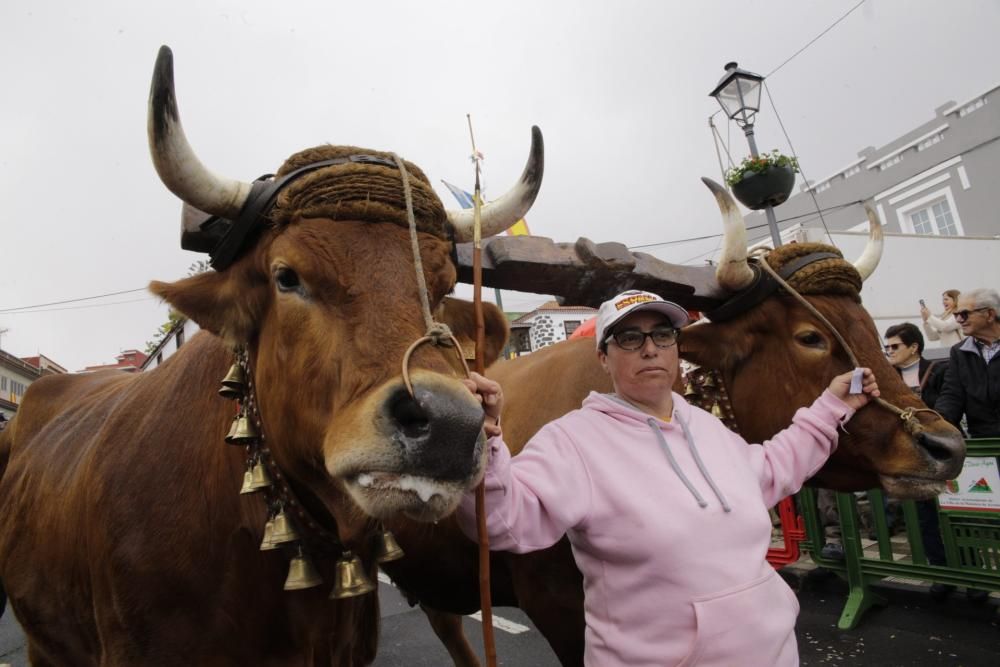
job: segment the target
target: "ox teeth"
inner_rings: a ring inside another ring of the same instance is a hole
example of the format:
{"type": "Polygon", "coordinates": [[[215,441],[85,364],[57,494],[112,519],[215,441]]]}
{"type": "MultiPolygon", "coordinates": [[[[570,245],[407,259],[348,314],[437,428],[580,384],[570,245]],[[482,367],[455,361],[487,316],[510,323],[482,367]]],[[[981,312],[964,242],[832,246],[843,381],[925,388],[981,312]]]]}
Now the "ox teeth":
{"type": "Polygon", "coordinates": [[[405,491],[412,491],[416,493],[422,502],[427,502],[435,495],[440,495],[440,491],[437,484],[424,478],[420,478],[407,475],[402,475],[399,480],[399,488],[405,491]]]}

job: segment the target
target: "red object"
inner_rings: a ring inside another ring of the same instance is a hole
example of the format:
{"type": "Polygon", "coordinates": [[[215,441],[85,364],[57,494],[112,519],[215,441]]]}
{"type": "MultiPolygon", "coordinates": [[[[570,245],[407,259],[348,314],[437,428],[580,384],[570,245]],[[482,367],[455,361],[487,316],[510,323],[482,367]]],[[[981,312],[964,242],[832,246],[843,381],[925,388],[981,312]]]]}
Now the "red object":
{"type": "Polygon", "coordinates": [[[767,560],[776,570],[790,564],[797,562],[800,556],[799,543],[806,538],[804,519],[796,513],[793,497],[786,497],[777,506],[781,524],[784,543],[784,548],[770,548],[767,552],[767,560]]]}
{"type": "Polygon", "coordinates": [[[596,322],[596,317],[592,317],[584,322],[573,331],[569,338],[572,339],[595,336],[596,322]]]}

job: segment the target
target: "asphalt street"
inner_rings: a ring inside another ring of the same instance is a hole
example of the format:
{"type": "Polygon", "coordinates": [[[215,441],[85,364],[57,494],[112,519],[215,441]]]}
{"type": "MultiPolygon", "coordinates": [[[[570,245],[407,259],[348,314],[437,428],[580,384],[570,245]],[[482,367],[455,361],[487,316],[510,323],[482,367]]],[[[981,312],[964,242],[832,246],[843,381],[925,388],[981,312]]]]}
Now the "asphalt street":
{"type": "MultiPolygon", "coordinates": [[[[846,585],[834,576],[815,570],[806,575],[790,577],[793,587],[797,589],[802,609],[798,625],[801,664],[806,667],[823,665],[897,667],[996,667],[1000,662],[1000,608],[997,597],[979,605],[969,601],[960,591],[943,602],[935,602],[928,597],[926,587],[890,584],[878,587],[878,592],[888,598],[889,606],[868,611],[858,629],[840,632],[836,626],[847,595],[846,585]]],[[[420,611],[409,607],[391,586],[382,581],[379,592],[382,609],[382,627],[379,653],[374,667],[440,667],[452,664],[420,611]]],[[[496,630],[498,664],[514,667],[558,667],[558,662],[541,636],[517,609],[499,608],[494,611],[501,627],[496,630]]],[[[0,622],[0,663],[18,667],[27,666],[24,638],[9,610],[0,622]]],[[[465,618],[465,631],[481,656],[481,624],[474,618],[465,618]]]]}

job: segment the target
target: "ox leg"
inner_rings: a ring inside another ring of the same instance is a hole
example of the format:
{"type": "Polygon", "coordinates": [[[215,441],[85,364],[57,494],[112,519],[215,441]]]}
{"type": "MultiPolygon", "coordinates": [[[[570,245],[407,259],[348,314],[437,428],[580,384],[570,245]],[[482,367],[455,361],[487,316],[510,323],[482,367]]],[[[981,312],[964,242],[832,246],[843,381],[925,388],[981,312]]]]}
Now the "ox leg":
{"type": "Polygon", "coordinates": [[[421,605],[421,608],[427,617],[433,630],[448,652],[456,667],[480,667],[479,660],[464,634],[462,623],[462,616],[445,612],[441,612],[421,605]]]}

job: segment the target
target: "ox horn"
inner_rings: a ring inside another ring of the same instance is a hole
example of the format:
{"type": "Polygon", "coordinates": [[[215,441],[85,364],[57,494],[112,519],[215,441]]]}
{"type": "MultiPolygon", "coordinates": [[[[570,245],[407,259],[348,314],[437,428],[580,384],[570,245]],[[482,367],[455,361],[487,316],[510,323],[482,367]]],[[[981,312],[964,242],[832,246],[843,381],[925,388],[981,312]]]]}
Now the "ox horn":
{"type": "MultiPolygon", "coordinates": [[[[485,238],[499,234],[513,225],[525,215],[533,204],[541,185],[544,168],[544,148],[541,130],[533,125],[530,155],[522,174],[517,184],[501,197],[483,205],[481,209],[481,237],[485,238]]],[[[474,209],[469,209],[447,210],[448,219],[453,227],[456,242],[474,241],[474,209]]]]}
{"type": "Polygon", "coordinates": [[[748,255],[745,224],[736,204],[727,190],[709,178],[702,178],[703,183],[707,186],[715,197],[723,219],[724,232],[721,255],[716,273],[716,280],[725,291],[736,292],[748,286],[755,279],[747,260],[748,255]]]}
{"type": "Polygon", "coordinates": [[[880,261],[883,252],[884,238],[883,228],[876,212],[869,206],[865,204],[865,209],[869,222],[869,238],[865,248],[861,255],[853,264],[860,275],[863,282],[873,273],[880,261]]]}
{"type": "Polygon", "coordinates": [[[246,200],[251,188],[251,184],[218,176],[205,167],[198,158],[189,144],[180,121],[174,87],[172,51],[166,46],[161,46],[157,57],[150,91],[147,124],[148,139],[152,159],[161,180],[175,195],[188,204],[200,210],[224,218],[235,219],[246,200]]]}

